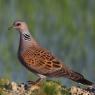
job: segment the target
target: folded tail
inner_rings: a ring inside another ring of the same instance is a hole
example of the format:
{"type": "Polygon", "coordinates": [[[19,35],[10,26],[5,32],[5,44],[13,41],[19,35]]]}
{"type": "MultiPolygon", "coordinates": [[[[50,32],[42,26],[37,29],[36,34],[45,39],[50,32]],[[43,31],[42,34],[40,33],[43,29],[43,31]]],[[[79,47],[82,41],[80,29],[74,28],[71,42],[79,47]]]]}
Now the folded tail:
{"type": "Polygon", "coordinates": [[[82,79],[80,79],[75,82],[81,83],[85,85],[93,85],[94,83],[84,78],[82,79]]]}
{"type": "Polygon", "coordinates": [[[85,79],[83,75],[72,70],[64,66],[65,67],[63,67],[57,71],[51,72],[47,75],[53,77],[65,77],[79,83],[86,85],[94,85],[94,83],[86,79],[85,79]]]}
{"type": "Polygon", "coordinates": [[[93,85],[94,83],[84,78],[84,76],[79,73],[72,71],[72,72],[69,78],[72,80],[85,85],[93,85]]]}

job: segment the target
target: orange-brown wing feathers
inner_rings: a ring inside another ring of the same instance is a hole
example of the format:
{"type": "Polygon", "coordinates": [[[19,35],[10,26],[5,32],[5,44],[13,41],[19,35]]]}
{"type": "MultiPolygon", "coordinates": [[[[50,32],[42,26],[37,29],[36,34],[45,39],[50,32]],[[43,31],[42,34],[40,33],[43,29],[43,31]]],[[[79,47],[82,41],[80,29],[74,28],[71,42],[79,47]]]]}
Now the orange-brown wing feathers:
{"type": "Polygon", "coordinates": [[[22,55],[21,56],[25,63],[29,70],[29,67],[31,70],[31,68],[35,70],[40,73],[45,74],[51,74],[49,73],[54,72],[58,70],[62,67],[63,64],[60,64],[60,63],[56,61],[55,57],[49,52],[45,49],[34,47],[30,47],[25,51],[23,52],[25,53],[21,53],[22,55]]]}

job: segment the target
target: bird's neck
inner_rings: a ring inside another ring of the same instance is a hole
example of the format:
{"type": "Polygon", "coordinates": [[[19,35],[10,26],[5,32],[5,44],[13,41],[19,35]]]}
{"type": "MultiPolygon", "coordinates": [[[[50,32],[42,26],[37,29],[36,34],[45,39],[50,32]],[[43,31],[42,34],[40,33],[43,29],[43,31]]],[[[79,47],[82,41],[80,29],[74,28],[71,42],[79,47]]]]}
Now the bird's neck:
{"type": "Polygon", "coordinates": [[[22,50],[27,48],[28,47],[33,46],[31,45],[36,45],[37,44],[33,37],[32,36],[29,31],[22,31],[24,32],[20,32],[20,37],[19,50],[22,50]]]}

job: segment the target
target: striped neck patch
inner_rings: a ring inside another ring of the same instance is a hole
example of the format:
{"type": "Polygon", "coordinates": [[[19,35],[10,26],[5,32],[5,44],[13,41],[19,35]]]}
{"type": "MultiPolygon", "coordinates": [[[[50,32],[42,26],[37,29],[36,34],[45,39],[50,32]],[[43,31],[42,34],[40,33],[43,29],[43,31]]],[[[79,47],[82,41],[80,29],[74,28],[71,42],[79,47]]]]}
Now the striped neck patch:
{"type": "Polygon", "coordinates": [[[29,34],[23,34],[24,39],[27,40],[31,40],[31,35],[29,34]]]}

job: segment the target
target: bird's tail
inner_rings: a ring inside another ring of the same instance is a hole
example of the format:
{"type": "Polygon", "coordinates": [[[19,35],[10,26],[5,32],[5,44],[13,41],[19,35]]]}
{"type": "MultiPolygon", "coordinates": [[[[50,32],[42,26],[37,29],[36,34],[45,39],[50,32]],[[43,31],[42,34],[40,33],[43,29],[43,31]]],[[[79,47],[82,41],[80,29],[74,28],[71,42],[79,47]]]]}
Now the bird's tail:
{"type": "Polygon", "coordinates": [[[72,70],[64,66],[64,68],[63,66],[60,70],[53,72],[52,72],[49,74],[48,75],[52,77],[55,77],[53,76],[58,77],[66,77],[76,82],[86,85],[94,85],[94,83],[86,79],[85,79],[83,75],[72,70]]]}
{"type": "Polygon", "coordinates": [[[79,83],[86,85],[93,85],[94,83],[84,78],[84,76],[82,74],[72,71],[71,70],[70,75],[68,78],[79,83]]]}

